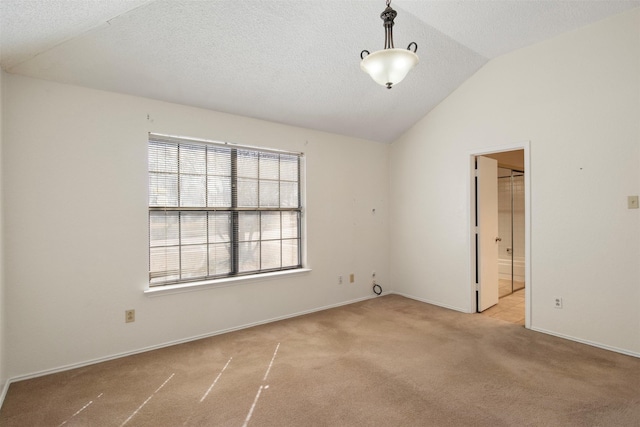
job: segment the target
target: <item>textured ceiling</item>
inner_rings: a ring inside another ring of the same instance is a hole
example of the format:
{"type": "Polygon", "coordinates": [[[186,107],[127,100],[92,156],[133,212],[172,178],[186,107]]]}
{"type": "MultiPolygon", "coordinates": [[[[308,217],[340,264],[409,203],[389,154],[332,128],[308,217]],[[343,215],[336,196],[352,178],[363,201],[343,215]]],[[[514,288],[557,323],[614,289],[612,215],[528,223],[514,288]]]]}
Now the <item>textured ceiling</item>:
{"type": "Polygon", "coordinates": [[[11,73],[157,99],[383,142],[392,142],[492,58],[639,6],[640,0],[489,1],[395,1],[391,4],[398,12],[394,29],[395,47],[404,47],[415,40],[421,62],[402,83],[389,90],[374,83],[359,67],[361,49],[373,51],[383,48],[384,34],[380,14],[385,6],[384,0],[208,0],[0,0],[0,66],[11,73]]]}

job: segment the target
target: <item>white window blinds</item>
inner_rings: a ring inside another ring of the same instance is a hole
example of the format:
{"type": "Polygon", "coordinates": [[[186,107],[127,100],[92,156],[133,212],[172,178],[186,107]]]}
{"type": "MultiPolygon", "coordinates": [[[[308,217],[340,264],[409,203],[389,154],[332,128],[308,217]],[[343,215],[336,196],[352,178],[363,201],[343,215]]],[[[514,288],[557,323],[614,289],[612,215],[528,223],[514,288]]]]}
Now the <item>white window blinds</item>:
{"type": "Polygon", "coordinates": [[[149,161],[149,282],[153,286],[248,274],[255,274],[301,267],[301,213],[300,190],[301,154],[213,143],[150,134],[148,147],[149,161]]]}

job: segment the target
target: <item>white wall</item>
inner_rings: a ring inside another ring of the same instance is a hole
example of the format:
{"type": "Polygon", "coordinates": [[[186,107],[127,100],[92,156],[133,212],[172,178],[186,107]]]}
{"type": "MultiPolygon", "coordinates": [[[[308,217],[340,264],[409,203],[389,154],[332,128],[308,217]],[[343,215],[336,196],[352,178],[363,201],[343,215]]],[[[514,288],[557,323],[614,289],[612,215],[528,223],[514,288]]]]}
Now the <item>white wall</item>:
{"type": "Polygon", "coordinates": [[[388,145],[144,99],[5,74],[4,146],[5,220],[7,339],[7,373],[12,379],[106,357],[372,296],[370,273],[375,270],[382,285],[389,283],[388,262],[388,145]],[[306,158],[306,210],[309,273],[284,278],[258,281],[229,287],[153,297],[143,295],[148,273],[147,200],[147,135],[149,131],[305,152],[306,158]],[[337,276],[355,273],[356,283],[337,285],[337,276]],[[136,323],[124,324],[124,310],[136,309],[136,323]]]}
{"type": "Polygon", "coordinates": [[[640,355],[640,210],[627,210],[627,196],[640,194],[640,8],[493,60],[391,146],[390,161],[391,226],[392,230],[391,269],[395,291],[464,311],[470,311],[469,186],[469,153],[485,148],[530,141],[532,265],[532,328],[634,354],[640,355]],[[564,299],[564,309],[555,309],[552,303],[557,295],[564,299]]]}
{"type": "Polygon", "coordinates": [[[6,363],[5,329],[6,325],[4,289],[5,284],[4,279],[5,276],[4,271],[4,218],[3,187],[4,185],[2,161],[3,145],[3,130],[4,108],[3,88],[5,75],[4,71],[0,70],[0,402],[3,402],[3,392],[7,379],[5,361],[6,363]]]}

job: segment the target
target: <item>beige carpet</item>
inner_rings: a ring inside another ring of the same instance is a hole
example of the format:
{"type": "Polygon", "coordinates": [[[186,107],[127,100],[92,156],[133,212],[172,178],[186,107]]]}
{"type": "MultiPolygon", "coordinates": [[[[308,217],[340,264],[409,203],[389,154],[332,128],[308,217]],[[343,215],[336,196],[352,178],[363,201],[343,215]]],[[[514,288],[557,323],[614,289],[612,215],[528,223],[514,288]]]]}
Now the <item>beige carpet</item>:
{"type": "Polygon", "coordinates": [[[335,309],[48,376],[12,384],[0,413],[1,426],[422,426],[640,426],[640,359],[614,353],[526,330],[520,326],[479,315],[459,313],[392,295],[335,309]]]}

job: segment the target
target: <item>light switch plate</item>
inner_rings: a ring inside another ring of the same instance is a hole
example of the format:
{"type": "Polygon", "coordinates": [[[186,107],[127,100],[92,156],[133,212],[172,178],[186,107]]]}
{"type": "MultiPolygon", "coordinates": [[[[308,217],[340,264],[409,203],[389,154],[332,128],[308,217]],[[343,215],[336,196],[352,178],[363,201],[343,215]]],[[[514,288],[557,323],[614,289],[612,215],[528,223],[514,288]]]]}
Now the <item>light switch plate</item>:
{"type": "Polygon", "coordinates": [[[636,194],[636,196],[628,196],[628,209],[638,209],[639,207],[639,198],[636,194]]]}

